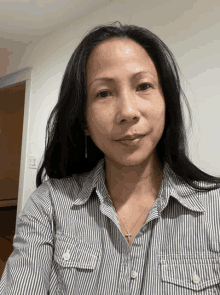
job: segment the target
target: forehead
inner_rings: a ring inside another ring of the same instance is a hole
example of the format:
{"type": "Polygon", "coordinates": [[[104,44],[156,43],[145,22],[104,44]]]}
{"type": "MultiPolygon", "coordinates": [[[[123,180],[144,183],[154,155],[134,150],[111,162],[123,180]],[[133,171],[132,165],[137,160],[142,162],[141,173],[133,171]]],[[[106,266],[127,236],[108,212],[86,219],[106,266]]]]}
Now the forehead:
{"type": "Polygon", "coordinates": [[[98,61],[113,59],[117,57],[125,58],[129,59],[131,57],[135,57],[142,56],[140,57],[150,58],[148,54],[144,48],[138,43],[130,39],[126,38],[113,38],[106,40],[97,45],[90,55],[89,59],[97,59],[98,57],[98,61]]]}
{"type": "Polygon", "coordinates": [[[87,64],[87,72],[88,76],[93,76],[100,72],[107,70],[123,68],[130,67],[133,65],[137,64],[143,68],[146,67],[156,74],[156,69],[153,62],[145,49],[141,45],[134,41],[130,39],[126,38],[112,38],[102,42],[98,45],[96,47],[91,53],[88,59],[87,64]]]}

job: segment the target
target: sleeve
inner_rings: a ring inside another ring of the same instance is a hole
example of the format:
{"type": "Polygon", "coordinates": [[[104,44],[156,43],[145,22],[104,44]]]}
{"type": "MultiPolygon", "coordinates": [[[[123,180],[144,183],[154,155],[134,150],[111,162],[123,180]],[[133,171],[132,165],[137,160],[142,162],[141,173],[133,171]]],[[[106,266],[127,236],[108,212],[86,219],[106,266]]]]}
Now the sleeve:
{"type": "Polygon", "coordinates": [[[51,267],[53,252],[53,235],[54,229],[52,204],[50,196],[49,184],[47,182],[40,185],[30,197],[21,213],[18,216],[16,220],[16,227],[13,242],[13,251],[7,261],[0,283],[0,295],[10,295],[39,294],[44,295],[48,294],[50,282],[51,267]]]}

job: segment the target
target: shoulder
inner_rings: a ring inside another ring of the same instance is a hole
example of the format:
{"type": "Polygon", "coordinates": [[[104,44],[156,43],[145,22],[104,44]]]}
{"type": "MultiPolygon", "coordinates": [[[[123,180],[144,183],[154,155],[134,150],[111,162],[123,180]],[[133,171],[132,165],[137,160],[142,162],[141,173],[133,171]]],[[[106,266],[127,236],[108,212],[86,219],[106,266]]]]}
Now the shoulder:
{"type": "Polygon", "coordinates": [[[100,160],[96,167],[90,171],[79,174],[73,174],[72,176],[59,179],[55,178],[50,178],[44,182],[32,193],[24,207],[23,212],[28,213],[26,214],[32,213],[37,210],[39,210],[51,216],[62,211],[66,212],[67,208],[71,208],[75,204],[84,203],[88,200],[91,193],[96,184],[97,178],[98,180],[100,176],[101,166],[104,160],[100,160]]]}
{"type": "MultiPolygon", "coordinates": [[[[220,188],[218,188],[207,191],[196,192],[198,193],[196,194],[198,198],[206,209],[208,210],[217,211],[220,213],[220,188]]],[[[202,186],[202,187],[206,187],[211,188],[215,187],[215,184],[211,184],[205,183],[205,185],[203,181],[202,186]]]]}
{"type": "Polygon", "coordinates": [[[32,215],[34,211],[39,211],[43,212],[48,215],[52,215],[54,207],[61,206],[63,201],[69,198],[72,200],[76,196],[80,189],[82,185],[82,181],[80,175],[75,174],[72,176],[67,178],[57,179],[52,178],[47,180],[40,185],[30,196],[27,201],[20,215],[32,215]]]}

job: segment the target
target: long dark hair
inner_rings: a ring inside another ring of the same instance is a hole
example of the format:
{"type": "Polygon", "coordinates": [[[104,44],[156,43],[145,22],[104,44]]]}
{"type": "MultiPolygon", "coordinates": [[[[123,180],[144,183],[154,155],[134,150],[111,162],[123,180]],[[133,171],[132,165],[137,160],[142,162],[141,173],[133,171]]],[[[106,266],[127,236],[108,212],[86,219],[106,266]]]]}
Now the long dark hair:
{"type": "Polygon", "coordinates": [[[112,24],[98,26],[89,31],[74,51],[67,66],[61,85],[58,101],[51,114],[47,123],[45,149],[44,156],[36,177],[36,184],[38,188],[46,177],[53,178],[59,178],[69,177],[76,173],[83,173],[89,171],[95,167],[100,159],[104,157],[103,153],[93,142],[88,136],[88,158],[85,158],[85,134],[86,122],[85,113],[87,93],[86,86],[86,65],[89,55],[97,45],[106,40],[112,38],[128,38],[140,44],[147,52],[153,61],[157,70],[165,99],[166,111],[165,126],[163,134],[156,148],[158,159],[163,167],[166,161],[175,174],[192,187],[202,191],[216,189],[220,183],[220,178],[209,175],[202,171],[191,162],[188,156],[188,151],[186,135],[186,130],[183,118],[183,111],[181,107],[181,97],[184,99],[189,113],[190,122],[192,122],[189,104],[181,87],[177,68],[178,66],[172,53],[166,45],[154,34],[145,28],[132,25],[122,25],[119,21],[112,24]],[[203,181],[216,184],[211,188],[203,188],[198,184],[193,181],[203,181]]]}

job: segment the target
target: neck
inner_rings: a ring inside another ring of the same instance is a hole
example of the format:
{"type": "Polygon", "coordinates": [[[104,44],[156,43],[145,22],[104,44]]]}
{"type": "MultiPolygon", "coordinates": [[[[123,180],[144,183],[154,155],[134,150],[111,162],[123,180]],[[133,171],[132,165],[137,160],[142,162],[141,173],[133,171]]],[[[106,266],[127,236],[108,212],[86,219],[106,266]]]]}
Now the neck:
{"type": "Polygon", "coordinates": [[[154,154],[151,159],[144,162],[136,166],[123,166],[110,160],[105,157],[105,165],[106,185],[113,204],[120,208],[124,205],[129,204],[140,202],[150,202],[154,201],[157,197],[162,181],[163,174],[163,170],[156,158],[154,154]]]}

